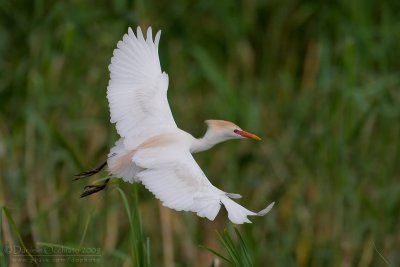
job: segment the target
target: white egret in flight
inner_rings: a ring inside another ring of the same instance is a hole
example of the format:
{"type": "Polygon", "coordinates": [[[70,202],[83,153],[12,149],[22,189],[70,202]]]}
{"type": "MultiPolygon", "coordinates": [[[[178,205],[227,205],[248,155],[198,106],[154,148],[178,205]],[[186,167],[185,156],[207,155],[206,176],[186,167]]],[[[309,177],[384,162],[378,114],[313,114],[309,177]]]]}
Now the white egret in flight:
{"type": "MultiPolygon", "coordinates": [[[[122,179],[127,182],[140,182],[160,200],[166,207],[180,211],[193,211],[199,216],[214,220],[223,203],[228,213],[228,217],[233,223],[240,224],[250,222],[247,216],[262,216],[270,211],[274,203],[259,212],[253,212],[232,201],[242,196],[225,192],[212,185],[191,154],[210,149],[215,145],[226,140],[247,138],[255,140],[262,140],[257,136],[245,131],[238,126],[231,122],[220,120],[206,120],[208,130],[202,138],[196,139],[190,134],[178,128],[172,115],[167,99],[168,75],[161,71],[158,50],[161,31],[158,31],[153,41],[152,29],[148,27],[146,40],[138,26],[136,36],[130,27],[116,47],[109,66],[110,77],[107,94],[111,116],[111,122],[116,124],[117,131],[121,138],[116,143],[109,153],[107,161],[96,169],[78,174],[76,179],[91,176],[98,172],[107,165],[111,175],[122,179]]],[[[104,184],[86,186],[81,198],[104,189],[109,179],[104,184]]]]}

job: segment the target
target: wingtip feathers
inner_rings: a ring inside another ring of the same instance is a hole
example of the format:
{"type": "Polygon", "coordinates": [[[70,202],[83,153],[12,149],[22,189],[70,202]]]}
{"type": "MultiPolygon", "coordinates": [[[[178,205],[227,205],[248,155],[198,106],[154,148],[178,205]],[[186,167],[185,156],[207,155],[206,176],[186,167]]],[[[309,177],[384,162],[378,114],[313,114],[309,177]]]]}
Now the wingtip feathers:
{"type": "Polygon", "coordinates": [[[267,214],[269,212],[270,212],[273,207],[275,203],[276,202],[272,202],[272,203],[268,205],[265,209],[262,210],[257,213],[257,216],[263,216],[267,214]]]}
{"type": "Polygon", "coordinates": [[[156,34],[154,42],[157,48],[158,48],[160,38],[161,34],[161,30],[159,30],[156,34]]]}
{"type": "Polygon", "coordinates": [[[129,28],[128,26],[128,31],[127,35],[132,38],[143,41],[149,43],[149,42],[154,43],[157,49],[158,47],[160,38],[162,30],[158,30],[153,41],[153,33],[152,28],[150,25],[147,29],[146,34],[146,40],[144,37],[142,30],[140,26],[139,25],[136,29],[136,35],[135,33],[130,26],[129,28]]]}
{"type": "Polygon", "coordinates": [[[153,39],[152,34],[152,28],[150,27],[148,27],[147,32],[147,34],[146,38],[147,36],[147,41],[153,42],[152,37],[153,39]]]}

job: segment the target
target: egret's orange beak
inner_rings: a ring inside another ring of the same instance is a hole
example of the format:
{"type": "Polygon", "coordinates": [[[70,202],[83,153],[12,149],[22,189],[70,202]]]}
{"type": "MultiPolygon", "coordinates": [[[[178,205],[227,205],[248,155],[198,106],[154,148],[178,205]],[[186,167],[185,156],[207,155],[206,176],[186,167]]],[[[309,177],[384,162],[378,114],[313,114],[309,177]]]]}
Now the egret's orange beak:
{"type": "Polygon", "coordinates": [[[261,140],[261,138],[254,134],[244,131],[238,131],[238,134],[242,136],[243,137],[259,141],[261,140]]]}

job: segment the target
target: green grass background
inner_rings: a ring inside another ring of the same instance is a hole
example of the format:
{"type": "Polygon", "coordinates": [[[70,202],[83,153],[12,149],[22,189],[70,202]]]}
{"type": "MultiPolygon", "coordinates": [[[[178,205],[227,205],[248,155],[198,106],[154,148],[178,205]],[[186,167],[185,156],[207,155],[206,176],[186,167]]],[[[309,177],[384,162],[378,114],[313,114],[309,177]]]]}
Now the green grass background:
{"type": "MultiPolygon", "coordinates": [[[[178,126],[196,136],[201,136],[205,130],[204,119],[228,119],[263,138],[263,142],[231,141],[196,156],[197,161],[214,184],[226,191],[244,195],[240,203],[254,210],[262,209],[270,202],[277,201],[271,213],[261,218],[252,218],[253,224],[239,227],[255,266],[400,266],[400,5],[398,1],[298,1],[294,0],[206,1],[2,1],[0,5],[0,207],[7,208],[26,246],[31,249],[46,244],[66,246],[100,248],[102,256],[98,266],[132,266],[132,228],[121,197],[124,193],[130,203],[134,203],[132,186],[115,180],[106,193],[79,200],[83,186],[95,180],[72,182],[73,175],[96,166],[103,161],[118,136],[109,119],[106,91],[109,76],[107,68],[114,48],[129,26],[152,26],[154,30],[162,29],[159,52],[162,68],[170,75],[169,100],[178,126]],[[386,264],[379,252],[388,260],[386,264]]],[[[215,256],[198,245],[203,245],[224,253],[216,234],[226,228],[234,233],[224,210],[213,223],[191,213],[168,211],[142,186],[138,186],[138,199],[144,242],[149,246],[151,266],[210,266],[215,256]]],[[[2,215],[2,241],[20,244],[10,221],[2,215]]],[[[74,263],[42,263],[43,266],[87,266],[74,263]]],[[[0,254],[0,265],[6,256],[0,254]]],[[[96,178],[106,177],[104,172],[96,178]]]]}

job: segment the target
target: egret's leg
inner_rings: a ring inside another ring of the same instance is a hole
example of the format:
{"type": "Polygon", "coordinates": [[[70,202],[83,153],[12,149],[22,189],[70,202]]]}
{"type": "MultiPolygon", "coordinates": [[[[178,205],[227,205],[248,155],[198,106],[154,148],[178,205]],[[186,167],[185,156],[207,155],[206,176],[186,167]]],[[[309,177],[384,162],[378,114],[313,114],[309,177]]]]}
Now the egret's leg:
{"type": "Polygon", "coordinates": [[[99,172],[107,165],[107,161],[106,160],[103,164],[98,167],[94,169],[89,171],[85,171],[75,175],[76,178],[72,180],[79,180],[79,179],[92,176],[99,172]]]}
{"type": "Polygon", "coordinates": [[[104,182],[103,184],[97,185],[89,185],[85,186],[84,191],[81,195],[80,197],[82,198],[90,195],[96,193],[105,189],[110,179],[111,178],[107,178],[104,182]]]}

